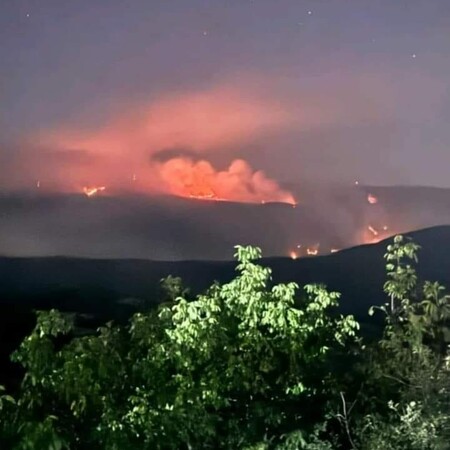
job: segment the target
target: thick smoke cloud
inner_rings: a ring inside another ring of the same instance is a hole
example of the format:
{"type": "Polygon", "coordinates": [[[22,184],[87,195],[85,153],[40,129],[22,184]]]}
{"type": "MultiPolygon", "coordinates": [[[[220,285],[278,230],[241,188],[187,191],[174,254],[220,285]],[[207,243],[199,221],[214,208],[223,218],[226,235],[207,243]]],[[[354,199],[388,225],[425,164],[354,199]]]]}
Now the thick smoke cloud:
{"type": "Polygon", "coordinates": [[[295,199],[291,193],[282,189],[275,181],[270,179],[261,171],[254,171],[245,160],[234,160],[226,170],[218,171],[207,161],[203,160],[197,161],[187,158],[173,158],[157,166],[164,184],[168,187],[170,192],[178,196],[223,200],[238,200],[246,202],[281,202],[295,204],[295,199]]]}
{"type": "MultiPolygon", "coordinates": [[[[190,89],[181,92],[165,93],[153,98],[115,108],[91,124],[86,117],[65,121],[54,127],[26,133],[20,142],[1,149],[5,162],[2,166],[0,184],[3,189],[34,186],[39,179],[41,189],[68,192],[80,192],[84,186],[105,185],[109,193],[120,191],[137,191],[148,194],[173,193],[173,183],[161,176],[161,164],[172,158],[187,157],[196,165],[202,160],[206,161],[218,172],[225,172],[235,159],[245,159],[252,170],[241,171],[248,175],[235,190],[227,189],[229,199],[241,201],[239,192],[247,192],[263,170],[268,178],[279,181],[293,180],[297,182],[313,177],[315,183],[335,178],[337,168],[346,168],[348,178],[353,170],[347,160],[358,161],[345,155],[342,138],[328,135],[338,130],[350,130],[353,136],[358,127],[377,122],[386,115],[379,104],[367,98],[367,93],[379,97],[379,90],[372,86],[361,95],[354,92],[353,84],[364,85],[364,77],[350,78],[340,85],[339,94],[308,87],[303,91],[270,78],[240,76],[200,90],[190,89]]],[[[271,183],[270,191],[274,194],[267,201],[285,197],[285,191],[271,183]]]]}
{"type": "Polygon", "coordinates": [[[183,196],[197,196],[205,182],[223,199],[238,201],[293,201],[292,196],[262,172],[243,161],[227,156],[230,148],[242,147],[267,133],[283,129],[291,124],[294,116],[289,108],[281,109],[270,99],[261,100],[256,96],[235,88],[219,86],[206,91],[172,95],[134,106],[114,114],[100,126],[90,128],[86,127],[61,126],[29,136],[15,156],[15,173],[21,173],[21,178],[14,180],[17,185],[32,185],[37,182],[42,190],[65,192],[80,192],[84,186],[106,186],[106,192],[113,193],[128,191],[136,191],[147,194],[158,194],[165,193],[183,196]],[[229,169],[221,170],[214,168],[214,157],[221,155],[229,169]],[[177,149],[182,149],[182,159],[177,149]],[[188,151],[189,159],[184,157],[188,151]]]}
{"type": "MultiPolygon", "coordinates": [[[[278,201],[286,197],[287,181],[300,185],[300,190],[294,193],[295,200],[302,202],[306,196],[302,192],[310,185],[316,189],[321,185],[345,184],[349,187],[357,178],[365,183],[377,183],[382,179],[401,184],[410,182],[411,145],[405,149],[404,131],[411,129],[411,125],[400,122],[402,103],[395,97],[400,88],[412,95],[423,81],[413,77],[399,87],[400,76],[391,78],[372,70],[355,73],[348,71],[315,77],[301,88],[290,81],[268,73],[263,77],[251,74],[228,77],[212,85],[203,85],[201,89],[187,86],[172,92],[163,92],[140,101],[116,102],[109,110],[90,122],[88,114],[61,120],[58,125],[36,131],[23,130],[21,138],[9,143],[0,142],[0,190],[35,189],[38,184],[41,191],[64,192],[82,192],[84,187],[106,186],[105,195],[136,191],[148,195],[161,194],[196,195],[172,177],[174,166],[183,166],[184,179],[203,179],[195,174],[206,172],[208,179],[221,174],[212,184],[222,192],[221,197],[236,201],[278,201]],[[237,177],[229,173],[234,160],[244,160],[248,166],[237,177]]],[[[430,78],[429,85],[434,87],[423,100],[423,108],[414,113],[414,124],[427,121],[426,117],[435,115],[442,89],[430,78]]],[[[202,188],[193,186],[195,192],[202,188]]]]}

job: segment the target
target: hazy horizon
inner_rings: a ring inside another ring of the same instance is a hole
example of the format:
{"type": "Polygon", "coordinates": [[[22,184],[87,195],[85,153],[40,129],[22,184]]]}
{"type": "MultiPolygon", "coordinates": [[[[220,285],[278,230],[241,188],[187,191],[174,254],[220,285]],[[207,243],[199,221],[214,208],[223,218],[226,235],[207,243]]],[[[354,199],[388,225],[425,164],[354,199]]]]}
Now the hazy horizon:
{"type": "Polygon", "coordinates": [[[78,191],[82,185],[130,185],[132,179],[134,191],[146,193],[182,193],[193,179],[207,179],[208,188],[232,199],[288,198],[278,182],[309,183],[313,181],[347,183],[357,180],[370,185],[430,185],[450,187],[447,168],[450,164],[450,93],[449,89],[450,57],[450,4],[444,0],[422,1],[335,1],[263,0],[166,2],[81,0],[75,3],[50,0],[19,0],[0,4],[0,58],[2,62],[2,89],[0,96],[0,189],[4,191],[32,186],[38,183],[67,191],[78,191]]]}

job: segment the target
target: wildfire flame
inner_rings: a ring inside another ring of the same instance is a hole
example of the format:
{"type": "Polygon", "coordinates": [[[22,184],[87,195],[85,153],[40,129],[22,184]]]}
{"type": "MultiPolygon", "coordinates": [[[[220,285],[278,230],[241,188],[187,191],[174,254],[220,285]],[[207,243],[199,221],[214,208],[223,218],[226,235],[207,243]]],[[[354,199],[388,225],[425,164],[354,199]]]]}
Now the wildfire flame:
{"type": "Polygon", "coordinates": [[[212,200],[216,201],[223,200],[216,196],[217,195],[213,192],[209,192],[211,193],[190,194],[189,197],[191,198],[203,200],[212,200]]]}
{"type": "Polygon", "coordinates": [[[367,232],[364,239],[365,243],[376,243],[380,241],[383,237],[383,232],[387,231],[387,227],[383,227],[382,230],[384,231],[378,231],[380,230],[371,225],[370,224],[367,228],[367,232]]]}
{"type": "Polygon", "coordinates": [[[367,199],[368,203],[370,204],[374,204],[378,203],[378,198],[374,195],[369,193],[367,199]]]}
{"type": "Polygon", "coordinates": [[[212,187],[208,183],[206,180],[200,178],[200,179],[193,180],[193,182],[185,185],[185,189],[189,192],[189,197],[192,198],[207,200],[220,200],[220,199],[212,187]]]}
{"type": "Polygon", "coordinates": [[[363,234],[362,237],[364,243],[376,243],[380,241],[382,239],[388,236],[389,227],[386,225],[378,227],[376,227],[372,225],[368,225],[363,234]]]}
{"type": "Polygon", "coordinates": [[[269,178],[261,171],[254,171],[245,160],[234,160],[227,169],[219,171],[209,162],[205,160],[195,161],[189,158],[178,157],[159,164],[158,169],[165,188],[174,195],[205,200],[228,201],[237,201],[254,203],[279,202],[295,205],[296,201],[291,193],[282,189],[275,181],[269,178]]]}
{"type": "Polygon", "coordinates": [[[318,247],[314,247],[312,248],[308,248],[306,249],[307,255],[311,256],[315,256],[318,255],[319,250],[318,247]]]}
{"type": "Polygon", "coordinates": [[[372,235],[376,237],[379,236],[379,232],[372,226],[370,225],[369,224],[368,229],[372,234],[372,235]]]}
{"type": "Polygon", "coordinates": [[[84,194],[88,197],[90,197],[94,196],[100,192],[104,191],[107,188],[104,186],[96,186],[94,187],[84,187],[83,190],[84,194]]]}
{"type": "MultiPolygon", "coordinates": [[[[306,247],[305,250],[305,254],[309,256],[315,256],[319,254],[319,248],[320,244],[316,244],[316,245],[310,247],[306,247]]],[[[289,252],[289,257],[294,260],[299,258],[303,252],[301,252],[302,245],[301,244],[297,244],[296,246],[297,250],[293,250],[289,252]]]]}

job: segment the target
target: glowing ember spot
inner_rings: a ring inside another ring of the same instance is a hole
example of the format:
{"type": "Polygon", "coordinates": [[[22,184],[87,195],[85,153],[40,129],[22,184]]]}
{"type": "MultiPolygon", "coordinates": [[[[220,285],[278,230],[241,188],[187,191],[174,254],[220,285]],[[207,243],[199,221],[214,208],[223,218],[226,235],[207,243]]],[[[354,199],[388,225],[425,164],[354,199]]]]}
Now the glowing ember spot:
{"type": "Polygon", "coordinates": [[[378,198],[374,195],[369,193],[367,199],[368,203],[370,204],[374,204],[378,203],[378,198]]]}
{"type": "Polygon", "coordinates": [[[359,181],[356,180],[354,183],[357,187],[359,185],[359,181]]]}
{"type": "Polygon", "coordinates": [[[377,228],[376,227],[372,225],[368,225],[364,232],[362,236],[361,235],[363,243],[368,244],[378,243],[380,240],[387,236],[387,227],[377,228]]]}
{"type": "Polygon", "coordinates": [[[341,250],[337,248],[333,248],[329,251],[332,253],[336,253],[340,251],[341,250]]]}
{"type": "Polygon", "coordinates": [[[386,226],[383,226],[383,231],[388,231],[389,227],[388,229],[388,226],[384,225],[386,226]]]}
{"type": "Polygon", "coordinates": [[[372,235],[376,237],[380,234],[379,233],[373,226],[369,225],[368,228],[368,229],[372,234],[372,235]]]}
{"type": "Polygon", "coordinates": [[[104,191],[107,188],[104,186],[96,186],[94,187],[84,187],[83,190],[84,194],[88,197],[90,197],[94,196],[100,192],[104,191]]]}
{"type": "Polygon", "coordinates": [[[37,188],[40,188],[40,180],[37,180],[36,185],[37,188]]]}
{"type": "Polygon", "coordinates": [[[318,255],[319,251],[318,247],[310,247],[306,249],[307,255],[311,256],[315,256],[318,255]]]}
{"type": "Polygon", "coordinates": [[[215,194],[209,193],[211,194],[200,194],[194,195],[196,194],[190,194],[189,197],[193,199],[203,200],[207,200],[218,201],[223,200],[216,197],[215,194]]]}
{"type": "Polygon", "coordinates": [[[294,260],[296,260],[298,257],[297,253],[295,251],[291,251],[290,254],[290,258],[294,260]]]}
{"type": "Polygon", "coordinates": [[[200,199],[205,200],[220,200],[213,189],[207,184],[202,182],[198,182],[197,184],[184,185],[188,193],[190,198],[200,199]]]}

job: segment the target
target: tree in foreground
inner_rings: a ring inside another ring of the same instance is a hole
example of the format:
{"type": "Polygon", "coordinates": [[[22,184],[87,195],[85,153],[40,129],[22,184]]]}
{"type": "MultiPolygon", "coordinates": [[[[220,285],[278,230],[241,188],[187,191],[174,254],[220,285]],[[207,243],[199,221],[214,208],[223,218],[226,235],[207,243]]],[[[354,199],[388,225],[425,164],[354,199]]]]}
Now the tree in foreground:
{"type": "Polygon", "coordinates": [[[236,278],[226,285],[214,284],[206,293],[190,301],[182,297],[151,312],[134,314],[126,328],[108,324],[92,336],[69,338],[74,331],[72,319],[55,311],[39,312],[36,328],[13,356],[27,370],[17,400],[9,398],[0,403],[4,440],[11,448],[24,449],[103,448],[107,449],[206,448],[265,448],[269,446],[284,448],[332,448],[327,444],[314,444],[317,426],[323,425],[328,399],[337,397],[342,388],[333,372],[332,362],[342,353],[345,345],[355,341],[358,325],[352,316],[338,316],[334,310],[340,295],[317,285],[306,286],[301,296],[295,283],[271,285],[271,270],[255,263],[261,256],[260,249],[237,246],[236,256],[238,261],[236,278]]]}
{"type": "Polygon", "coordinates": [[[441,450],[450,449],[450,355],[449,350],[450,296],[444,294],[445,289],[436,282],[419,282],[413,263],[417,262],[418,245],[397,235],[387,249],[386,258],[387,280],[383,288],[389,299],[382,307],[370,309],[370,315],[379,308],[385,316],[385,326],[382,339],[366,352],[363,370],[365,379],[360,400],[363,405],[363,412],[358,420],[360,428],[355,431],[359,438],[358,448],[369,450],[384,449],[413,450],[441,450]]]}
{"type": "Polygon", "coordinates": [[[362,344],[356,335],[358,325],[351,316],[339,316],[336,311],[339,295],[317,285],[306,286],[302,292],[295,283],[271,286],[271,270],[255,263],[262,253],[253,247],[237,247],[237,277],[226,285],[215,284],[203,295],[187,299],[188,293],[177,278],[166,279],[167,295],[159,309],[134,315],[126,328],[108,324],[92,336],[75,337],[72,319],[55,311],[38,313],[36,328],[13,356],[27,371],[16,399],[0,391],[0,448],[54,450],[86,448],[119,449],[192,449],[205,448],[307,450],[351,449],[356,450],[448,450],[450,441],[450,361],[449,352],[450,298],[437,282],[420,283],[414,268],[419,246],[397,235],[385,254],[387,278],[384,288],[388,301],[378,308],[385,315],[381,340],[362,344]]]}

